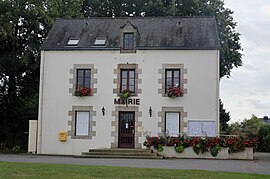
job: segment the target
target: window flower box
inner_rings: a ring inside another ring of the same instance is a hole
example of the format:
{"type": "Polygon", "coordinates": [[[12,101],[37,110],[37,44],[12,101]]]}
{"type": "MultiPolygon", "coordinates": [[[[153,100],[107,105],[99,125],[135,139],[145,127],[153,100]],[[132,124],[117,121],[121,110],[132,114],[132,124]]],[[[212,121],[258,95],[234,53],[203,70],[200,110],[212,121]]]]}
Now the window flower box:
{"type": "Polygon", "coordinates": [[[131,91],[128,89],[124,90],[120,93],[120,98],[121,100],[125,100],[129,98],[131,95],[131,91]]]}
{"type": "Polygon", "coordinates": [[[184,93],[184,91],[179,87],[172,87],[167,90],[167,94],[169,98],[182,97],[184,93]]]}
{"type": "Polygon", "coordinates": [[[92,94],[92,88],[89,88],[77,86],[76,88],[75,95],[76,96],[91,96],[92,94]]]}

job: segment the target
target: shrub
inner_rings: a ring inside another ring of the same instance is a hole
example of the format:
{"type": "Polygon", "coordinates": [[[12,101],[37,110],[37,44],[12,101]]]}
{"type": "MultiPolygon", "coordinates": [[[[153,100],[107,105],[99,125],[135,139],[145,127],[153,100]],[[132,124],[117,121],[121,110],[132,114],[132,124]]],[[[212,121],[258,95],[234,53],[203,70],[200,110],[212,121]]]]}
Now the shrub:
{"type": "Polygon", "coordinates": [[[195,153],[199,154],[201,152],[202,154],[208,151],[207,140],[203,139],[199,137],[194,137],[192,141],[193,145],[193,149],[195,153]]]}
{"type": "Polygon", "coordinates": [[[217,144],[216,145],[210,148],[210,152],[213,157],[216,157],[220,150],[221,150],[221,146],[217,144]]]}
{"type": "Polygon", "coordinates": [[[184,152],[184,146],[182,145],[177,145],[179,146],[175,146],[175,150],[177,153],[181,153],[184,152]]]}
{"type": "Polygon", "coordinates": [[[160,152],[164,151],[163,150],[163,146],[165,145],[166,139],[163,137],[150,137],[148,136],[146,141],[142,144],[144,144],[144,146],[148,147],[152,146],[157,150],[160,152]]]}
{"type": "Polygon", "coordinates": [[[162,152],[164,149],[162,145],[163,144],[158,144],[157,146],[157,150],[158,152],[162,152]]]}
{"type": "Polygon", "coordinates": [[[270,125],[266,125],[262,127],[261,127],[259,131],[259,149],[263,152],[270,152],[270,125]]]}
{"type": "Polygon", "coordinates": [[[270,152],[270,134],[268,135],[264,138],[262,142],[263,142],[264,146],[264,151],[266,152],[270,152]]]}
{"type": "Polygon", "coordinates": [[[7,143],[6,141],[2,141],[0,144],[0,152],[4,152],[8,150],[7,143]]]}
{"type": "Polygon", "coordinates": [[[120,93],[120,98],[121,100],[125,100],[129,98],[130,97],[132,92],[128,89],[124,90],[120,93]]]}
{"type": "Polygon", "coordinates": [[[12,148],[12,152],[16,152],[16,153],[20,152],[21,149],[20,146],[17,145],[12,148]]]}

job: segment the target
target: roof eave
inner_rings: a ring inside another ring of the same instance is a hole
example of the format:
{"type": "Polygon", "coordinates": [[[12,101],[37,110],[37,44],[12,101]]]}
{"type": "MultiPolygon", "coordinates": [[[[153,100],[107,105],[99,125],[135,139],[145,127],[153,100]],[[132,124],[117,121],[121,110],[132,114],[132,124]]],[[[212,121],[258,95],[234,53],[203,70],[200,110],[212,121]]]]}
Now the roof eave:
{"type": "MultiPolygon", "coordinates": [[[[221,48],[219,47],[206,47],[204,48],[200,47],[196,48],[184,47],[137,47],[136,50],[218,50],[221,48]]],[[[60,47],[58,48],[43,48],[40,50],[49,51],[74,51],[79,50],[77,51],[84,50],[119,50],[122,49],[118,47],[110,48],[106,48],[102,47],[96,48],[91,48],[73,47],[63,47],[65,48],[60,47]]]]}

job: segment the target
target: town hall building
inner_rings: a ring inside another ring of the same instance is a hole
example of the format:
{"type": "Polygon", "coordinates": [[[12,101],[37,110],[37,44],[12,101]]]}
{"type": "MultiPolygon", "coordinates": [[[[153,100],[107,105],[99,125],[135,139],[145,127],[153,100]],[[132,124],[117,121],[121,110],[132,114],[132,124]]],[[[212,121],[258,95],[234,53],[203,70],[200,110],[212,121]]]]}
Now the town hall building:
{"type": "Polygon", "coordinates": [[[140,18],[101,18],[57,20],[46,38],[42,47],[41,56],[39,108],[37,140],[37,154],[79,155],[90,149],[132,148],[139,149],[144,148],[145,135],[158,136],[175,136],[179,135],[200,136],[215,136],[219,134],[219,42],[216,21],[213,17],[144,17],[140,18]]]}

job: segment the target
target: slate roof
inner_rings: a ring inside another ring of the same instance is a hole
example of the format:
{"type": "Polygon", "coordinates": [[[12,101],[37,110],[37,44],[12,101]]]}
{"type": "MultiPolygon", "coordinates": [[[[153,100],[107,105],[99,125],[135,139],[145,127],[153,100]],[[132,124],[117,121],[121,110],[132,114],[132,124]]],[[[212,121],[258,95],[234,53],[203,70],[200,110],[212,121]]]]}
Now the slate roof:
{"type": "Polygon", "coordinates": [[[270,119],[266,120],[262,121],[266,124],[270,125],[270,119]]]}
{"type": "Polygon", "coordinates": [[[68,19],[70,20],[61,19],[57,20],[46,38],[42,47],[43,50],[70,50],[113,49],[120,49],[120,28],[124,26],[129,22],[138,29],[139,34],[139,38],[137,42],[137,49],[216,49],[220,48],[216,22],[215,18],[211,17],[143,17],[139,18],[100,18],[78,19],[68,19]],[[107,41],[105,47],[94,47],[93,45],[96,37],[107,37],[107,41]],[[70,38],[79,38],[80,40],[77,47],[71,47],[66,45],[69,39],[70,38]]]}
{"type": "Polygon", "coordinates": [[[264,124],[266,124],[270,125],[270,118],[269,120],[268,116],[264,116],[263,119],[264,124]]]}

